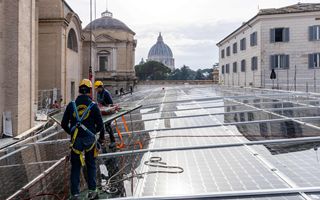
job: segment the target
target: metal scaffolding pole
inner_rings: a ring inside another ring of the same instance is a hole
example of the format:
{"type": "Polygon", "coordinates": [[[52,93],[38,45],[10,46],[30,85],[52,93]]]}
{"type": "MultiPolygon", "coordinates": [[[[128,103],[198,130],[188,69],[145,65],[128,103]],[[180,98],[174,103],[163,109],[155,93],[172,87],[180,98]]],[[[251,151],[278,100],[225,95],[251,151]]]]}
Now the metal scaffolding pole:
{"type": "MultiPolygon", "coordinates": [[[[145,122],[157,120],[172,119],[189,118],[200,117],[220,115],[235,114],[251,112],[260,112],[260,110],[253,109],[251,110],[243,110],[237,111],[223,112],[219,112],[206,114],[202,114],[184,115],[179,116],[161,117],[151,118],[147,119],[137,120],[131,121],[134,123],[141,122],[145,122]]],[[[277,111],[294,110],[298,110],[315,109],[313,108],[307,107],[309,108],[303,107],[287,107],[283,108],[274,108],[266,109],[264,110],[273,111],[277,111]]],[[[122,124],[124,122],[118,122],[118,124],[122,124]]]]}
{"type": "Polygon", "coordinates": [[[137,154],[141,154],[151,152],[162,152],[175,151],[196,150],[206,149],[223,148],[229,147],[250,146],[256,145],[277,144],[299,143],[314,142],[319,142],[320,140],[320,136],[316,136],[318,137],[305,137],[303,138],[285,139],[265,140],[257,141],[240,142],[234,143],[221,144],[203,145],[191,146],[173,147],[157,148],[149,149],[145,149],[126,151],[119,152],[113,153],[100,154],[97,158],[111,158],[115,157],[133,155],[137,154]]]}

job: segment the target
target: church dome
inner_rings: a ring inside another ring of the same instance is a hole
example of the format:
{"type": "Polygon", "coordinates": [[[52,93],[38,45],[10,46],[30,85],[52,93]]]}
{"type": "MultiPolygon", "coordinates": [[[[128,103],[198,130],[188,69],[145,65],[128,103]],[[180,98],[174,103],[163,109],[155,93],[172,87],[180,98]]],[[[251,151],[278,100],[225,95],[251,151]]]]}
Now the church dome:
{"type": "Polygon", "coordinates": [[[161,33],[160,33],[158,37],[157,42],[155,45],[153,45],[149,52],[148,57],[149,59],[152,58],[156,57],[173,58],[173,54],[169,46],[164,43],[161,33]]]}
{"type": "Polygon", "coordinates": [[[102,17],[95,20],[88,24],[85,29],[88,30],[90,30],[90,26],[92,26],[92,30],[103,29],[115,29],[122,30],[128,32],[132,34],[135,34],[126,24],[117,19],[113,18],[112,12],[106,11],[102,13],[102,17]]]}

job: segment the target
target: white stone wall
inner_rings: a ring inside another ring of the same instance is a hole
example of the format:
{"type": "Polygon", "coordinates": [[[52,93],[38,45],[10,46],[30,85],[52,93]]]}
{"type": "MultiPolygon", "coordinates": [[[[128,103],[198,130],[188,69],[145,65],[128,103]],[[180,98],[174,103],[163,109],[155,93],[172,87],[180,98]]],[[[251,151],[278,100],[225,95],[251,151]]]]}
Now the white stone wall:
{"type": "Polygon", "coordinates": [[[294,80],[296,75],[296,89],[305,91],[307,85],[309,91],[315,91],[320,92],[320,69],[308,69],[308,54],[320,52],[320,41],[309,41],[308,27],[314,25],[320,25],[320,20],[316,20],[319,16],[320,12],[310,12],[308,13],[274,15],[266,15],[258,17],[248,24],[251,26],[246,25],[225,40],[219,48],[219,54],[221,54],[221,50],[225,48],[225,58],[223,59],[219,56],[220,75],[221,81],[224,85],[230,85],[249,86],[251,82],[254,87],[264,87],[271,88],[273,84],[270,78],[271,71],[270,64],[270,56],[276,54],[288,54],[290,57],[290,66],[288,70],[280,69],[275,70],[278,78],[274,82],[274,87],[278,87],[284,89],[294,90],[295,81],[294,80]],[[270,29],[275,28],[283,28],[289,28],[290,34],[290,42],[270,43],[270,29]],[[255,48],[250,46],[250,34],[255,31],[258,31],[258,44],[255,48]],[[251,69],[251,57],[258,56],[258,70],[253,73],[251,69]],[[230,74],[222,74],[221,70],[221,66],[230,63],[230,74]],[[243,37],[247,38],[245,51],[240,51],[240,41],[243,37]],[[241,60],[246,58],[246,73],[240,72],[241,60]],[[238,73],[232,73],[232,62],[238,61],[238,73]],[[238,54],[232,54],[232,46],[235,41],[238,43],[238,54]],[[226,47],[230,45],[231,56],[226,57],[226,47]],[[316,81],[313,80],[315,76],[316,81]]]}
{"type": "Polygon", "coordinates": [[[249,25],[252,27],[250,27],[247,25],[240,30],[233,36],[229,38],[219,48],[219,52],[220,56],[219,57],[220,77],[221,82],[226,85],[233,86],[231,85],[238,86],[247,86],[252,85],[256,87],[261,87],[261,69],[260,56],[261,42],[260,31],[261,23],[257,22],[249,25]],[[258,69],[254,71],[251,70],[251,59],[254,55],[258,57],[258,69]],[[257,32],[257,46],[250,46],[250,34],[255,33],[253,32],[257,32]],[[221,68],[223,64],[225,67],[227,63],[230,65],[230,69],[229,74],[226,73],[222,74],[221,68]],[[240,48],[240,40],[246,37],[246,49],[241,51],[240,48]],[[246,71],[241,73],[241,60],[246,59],[246,71]],[[233,53],[233,45],[236,41],[237,43],[238,50],[236,54],[233,53]],[[237,73],[233,73],[233,63],[237,61],[237,73]],[[226,48],[230,45],[230,56],[226,56],[226,48]],[[225,48],[225,58],[221,58],[221,50],[225,48]]]}
{"type": "Polygon", "coordinates": [[[261,52],[263,63],[262,61],[262,66],[265,72],[263,76],[264,80],[263,85],[268,88],[272,88],[272,82],[270,79],[271,68],[270,70],[270,55],[275,54],[288,54],[290,57],[290,65],[288,70],[280,69],[275,71],[277,75],[277,78],[274,82],[274,86],[283,89],[287,89],[294,90],[294,78],[296,72],[296,89],[305,91],[308,82],[309,91],[314,91],[314,73],[316,76],[316,89],[319,93],[320,85],[320,73],[319,69],[308,69],[308,54],[313,53],[320,52],[320,41],[309,41],[309,36],[308,27],[314,25],[320,25],[320,20],[315,20],[319,16],[320,12],[315,13],[295,14],[272,16],[263,17],[261,29],[263,42],[262,47],[263,51],[261,52]],[[290,32],[290,42],[270,43],[270,28],[288,27],[290,32]]]}

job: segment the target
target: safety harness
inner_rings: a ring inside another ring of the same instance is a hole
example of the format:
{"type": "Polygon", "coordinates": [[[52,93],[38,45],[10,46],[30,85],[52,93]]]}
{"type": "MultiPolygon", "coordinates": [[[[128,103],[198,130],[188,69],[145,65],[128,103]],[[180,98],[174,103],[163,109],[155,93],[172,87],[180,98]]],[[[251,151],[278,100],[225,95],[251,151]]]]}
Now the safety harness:
{"type": "MultiPolygon", "coordinates": [[[[71,128],[71,133],[73,133],[72,139],[71,142],[70,147],[74,153],[78,154],[80,157],[81,165],[84,166],[85,164],[85,162],[83,152],[73,147],[74,144],[78,134],[79,128],[81,128],[88,134],[95,138],[95,137],[95,134],[91,132],[88,128],[84,126],[82,122],[85,120],[87,115],[88,115],[95,103],[93,102],[90,103],[90,104],[82,114],[80,119],[79,114],[75,101],[72,101],[72,103],[75,115],[74,117],[75,117],[77,122],[76,125],[71,128]]],[[[88,152],[92,150],[95,146],[97,142],[96,139],[95,140],[95,141],[88,149],[84,149],[85,152],[88,152]]],[[[95,151],[95,155],[96,157],[96,153],[95,151]]]]}

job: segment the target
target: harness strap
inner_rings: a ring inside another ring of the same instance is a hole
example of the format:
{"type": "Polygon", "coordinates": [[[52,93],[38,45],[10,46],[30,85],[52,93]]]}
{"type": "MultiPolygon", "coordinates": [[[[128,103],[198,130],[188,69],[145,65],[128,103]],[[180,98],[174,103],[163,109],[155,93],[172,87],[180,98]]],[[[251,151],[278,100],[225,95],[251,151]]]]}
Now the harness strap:
{"type": "MultiPolygon", "coordinates": [[[[90,103],[90,104],[83,113],[80,119],[78,111],[75,101],[72,101],[73,108],[75,113],[76,117],[77,124],[71,128],[71,132],[73,132],[73,135],[70,147],[74,153],[78,154],[80,158],[81,165],[84,166],[85,164],[84,155],[83,157],[83,152],[76,149],[73,146],[78,134],[79,129],[80,127],[87,133],[94,137],[95,137],[95,134],[91,132],[88,128],[83,125],[82,123],[85,117],[91,109],[95,103],[93,102],[90,103]]],[[[96,140],[89,148],[84,150],[85,152],[89,152],[90,151],[95,147],[96,143],[96,140]]]]}

